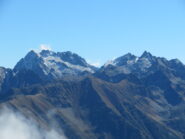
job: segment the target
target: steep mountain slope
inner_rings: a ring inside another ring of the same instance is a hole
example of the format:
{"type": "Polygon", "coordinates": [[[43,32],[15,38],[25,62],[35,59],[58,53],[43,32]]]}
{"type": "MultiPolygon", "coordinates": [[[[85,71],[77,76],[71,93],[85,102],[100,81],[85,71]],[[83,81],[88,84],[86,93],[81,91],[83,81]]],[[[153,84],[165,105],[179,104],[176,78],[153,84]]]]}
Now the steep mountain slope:
{"type": "Polygon", "coordinates": [[[124,138],[159,138],[163,139],[169,138],[171,139],[182,138],[183,134],[167,126],[161,117],[158,116],[159,112],[165,112],[156,102],[151,99],[146,97],[148,92],[143,86],[131,83],[126,80],[116,84],[106,82],[93,77],[89,77],[82,80],[70,81],[59,81],[52,84],[51,83],[43,86],[37,85],[27,88],[12,90],[9,97],[8,95],[5,101],[1,99],[1,105],[8,105],[21,112],[25,115],[33,118],[44,127],[48,127],[49,121],[56,123],[58,123],[58,127],[64,130],[65,135],[69,138],[111,138],[121,139],[124,138]],[[157,113],[155,107],[159,107],[158,112],[157,113]]]}
{"type": "Polygon", "coordinates": [[[66,136],[71,139],[84,139],[89,138],[96,139],[121,139],[125,138],[132,139],[138,138],[139,139],[181,139],[185,138],[185,66],[178,59],[169,60],[159,57],[154,56],[148,52],[144,52],[140,57],[135,56],[129,53],[105,64],[105,65],[98,69],[90,65],[82,58],[76,54],[69,52],[56,52],[45,50],[40,52],[31,51],[22,59],[17,64],[13,70],[0,68],[0,85],[1,89],[0,98],[0,106],[8,106],[15,110],[19,111],[27,117],[33,118],[43,128],[49,129],[51,125],[55,125],[59,132],[63,130],[66,136]]]}

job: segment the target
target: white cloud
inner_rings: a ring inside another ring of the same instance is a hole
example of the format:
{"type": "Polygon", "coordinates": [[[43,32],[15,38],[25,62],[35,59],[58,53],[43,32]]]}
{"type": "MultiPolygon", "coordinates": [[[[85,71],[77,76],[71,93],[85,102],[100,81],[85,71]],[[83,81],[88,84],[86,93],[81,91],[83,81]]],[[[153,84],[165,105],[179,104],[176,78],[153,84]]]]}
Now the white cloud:
{"type": "Polygon", "coordinates": [[[87,60],[87,62],[91,65],[96,67],[100,67],[101,66],[101,62],[98,61],[94,62],[90,60],[87,60]]]}
{"type": "Polygon", "coordinates": [[[41,44],[40,46],[40,50],[52,50],[50,46],[50,45],[45,44],[41,44]]]}
{"type": "Polygon", "coordinates": [[[34,50],[34,51],[39,53],[40,51],[45,50],[50,50],[51,52],[52,49],[50,45],[46,44],[40,44],[39,48],[35,49],[29,49],[29,51],[34,50]]]}
{"type": "Polygon", "coordinates": [[[99,62],[94,62],[96,63],[92,63],[90,64],[96,67],[100,67],[101,65],[101,63],[99,62]]]}
{"type": "Polygon", "coordinates": [[[16,113],[10,110],[11,109],[4,108],[0,113],[0,139],[44,139],[65,139],[67,138],[63,136],[65,135],[61,135],[54,130],[46,131],[42,129],[38,128],[38,126],[31,120],[26,119],[24,116],[18,113],[16,113]]]}

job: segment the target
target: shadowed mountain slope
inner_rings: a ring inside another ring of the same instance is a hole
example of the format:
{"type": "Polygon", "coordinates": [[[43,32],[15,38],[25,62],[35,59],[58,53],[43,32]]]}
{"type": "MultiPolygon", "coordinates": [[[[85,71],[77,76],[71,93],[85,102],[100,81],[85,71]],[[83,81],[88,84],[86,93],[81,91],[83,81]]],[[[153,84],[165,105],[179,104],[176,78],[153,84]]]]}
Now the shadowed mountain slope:
{"type": "Polygon", "coordinates": [[[51,125],[58,129],[58,132],[64,132],[69,139],[84,139],[88,138],[97,139],[161,139],[183,139],[185,135],[185,67],[178,59],[168,60],[164,58],[156,57],[146,51],[139,57],[135,56],[130,53],[116,59],[107,63],[99,69],[90,65],[82,58],[76,54],[69,52],[57,53],[50,51],[43,51],[39,53],[31,51],[24,58],[20,60],[13,70],[0,68],[0,82],[1,86],[0,103],[0,107],[7,106],[20,112],[27,117],[35,120],[41,128],[49,129],[51,125]]]}

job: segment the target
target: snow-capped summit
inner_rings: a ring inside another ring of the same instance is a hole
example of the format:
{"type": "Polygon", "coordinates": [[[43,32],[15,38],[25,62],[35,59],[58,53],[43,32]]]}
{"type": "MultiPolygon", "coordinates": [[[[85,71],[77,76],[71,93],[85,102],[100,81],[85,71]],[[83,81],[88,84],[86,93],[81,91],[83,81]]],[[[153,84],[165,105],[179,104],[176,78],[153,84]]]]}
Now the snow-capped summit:
{"type": "Polygon", "coordinates": [[[105,63],[103,67],[106,67],[111,65],[114,66],[123,66],[129,64],[127,65],[131,65],[137,62],[138,58],[138,57],[130,53],[128,53],[124,55],[112,60],[109,60],[109,61],[105,63]]]}
{"type": "Polygon", "coordinates": [[[110,72],[111,69],[112,71],[112,67],[108,65],[110,65],[114,66],[114,70],[115,68],[117,73],[122,73],[127,74],[134,73],[144,75],[143,73],[147,73],[151,72],[153,68],[156,64],[157,60],[157,57],[154,56],[150,53],[146,51],[139,57],[138,57],[130,53],[127,54],[117,58],[111,62],[108,63],[103,67],[105,72],[105,70],[110,72]]]}
{"type": "Polygon", "coordinates": [[[43,50],[38,54],[43,57],[52,56],[56,55],[56,53],[52,51],[48,50],[43,50]]]}
{"type": "MultiPolygon", "coordinates": [[[[174,75],[179,77],[185,79],[185,66],[180,60],[176,59],[168,60],[164,58],[160,57],[153,56],[152,54],[146,51],[139,57],[135,56],[129,53],[123,56],[116,58],[116,59],[106,63],[99,71],[101,73],[105,73],[109,75],[129,74],[133,74],[140,78],[147,77],[145,76],[151,75],[159,71],[163,71],[164,72],[169,71],[169,73],[173,73],[174,75]]],[[[170,76],[173,81],[173,77],[171,74],[170,76]]]]}
{"type": "Polygon", "coordinates": [[[157,58],[150,53],[146,51],[139,57],[139,58],[137,62],[137,65],[141,71],[146,72],[144,71],[148,71],[148,70],[152,65],[156,63],[157,58]]]}
{"type": "MultiPolygon", "coordinates": [[[[132,71],[132,69],[136,69],[137,67],[137,71],[139,67],[139,70],[146,70],[147,68],[151,68],[149,67],[153,65],[152,64],[156,61],[156,57],[152,56],[150,53],[145,51],[140,57],[138,57],[130,53],[127,54],[123,56],[119,57],[112,61],[112,63],[109,63],[115,66],[122,67],[126,68],[132,71]]],[[[108,66],[108,63],[107,64],[108,66]]]]}
{"type": "Polygon", "coordinates": [[[15,72],[22,70],[30,70],[36,73],[41,77],[54,78],[54,79],[62,77],[63,75],[67,75],[69,74],[73,75],[77,75],[85,73],[93,73],[95,69],[95,68],[86,62],[85,59],[82,58],[76,54],[73,53],[68,51],[69,52],[56,52],[58,53],[48,50],[43,50],[40,52],[36,52],[32,50],[23,58],[18,62],[14,69],[15,72]]]}
{"type": "Polygon", "coordinates": [[[63,60],[70,63],[74,65],[77,65],[85,67],[89,67],[89,64],[84,60],[86,59],[84,59],[78,55],[69,51],[65,52],[58,52],[57,55],[58,56],[63,60]]]}
{"type": "Polygon", "coordinates": [[[139,57],[135,57],[137,56],[130,54],[132,53],[129,53],[125,55],[117,58],[117,59],[114,60],[115,65],[120,66],[122,66],[126,64],[130,65],[136,63],[138,58],[139,57]]]}

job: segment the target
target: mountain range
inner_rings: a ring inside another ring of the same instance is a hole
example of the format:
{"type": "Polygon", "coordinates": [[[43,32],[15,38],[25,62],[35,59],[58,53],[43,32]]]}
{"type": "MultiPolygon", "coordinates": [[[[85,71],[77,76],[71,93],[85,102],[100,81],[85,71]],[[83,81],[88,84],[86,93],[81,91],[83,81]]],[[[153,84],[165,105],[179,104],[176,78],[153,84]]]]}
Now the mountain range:
{"type": "Polygon", "coordinates": [[[58,131],[62,130],[67,138],[72,139],[136,139],[181,139],[185,138],[185,65],[177,59],[168,60],[161,57],[157,57],[146,51],[139,57],[129,53],[113,60],[109,61],[99,68],[93,66],[87,63],[85,59],[74,53],[70,52],[55,52],[47,50],[39,52],[31,51],[23,58],[19,61],[13,69],[8,69],[0,66],[0,107],[7,106],[21,113],[37,122],[39,126],[48,130],[52,122],[56,124],[58,131]]]}

